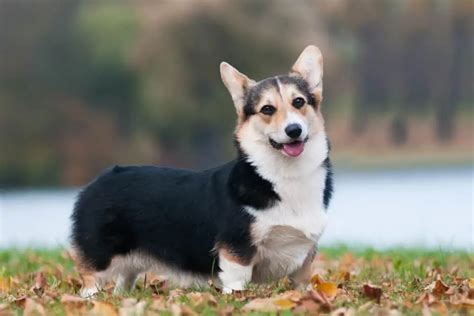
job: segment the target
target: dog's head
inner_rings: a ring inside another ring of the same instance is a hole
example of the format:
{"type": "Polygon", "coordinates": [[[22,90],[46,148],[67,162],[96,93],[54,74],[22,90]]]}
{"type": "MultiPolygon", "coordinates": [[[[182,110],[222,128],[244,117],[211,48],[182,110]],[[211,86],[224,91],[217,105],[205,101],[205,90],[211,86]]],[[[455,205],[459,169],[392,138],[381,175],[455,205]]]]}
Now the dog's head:
{"type": "Polygon", "coordinates": [[[289,74],[268,78],[258,82],[250,79],[227,63],[223,62],[220,67],[221,75],[223,81],[231,95],[238,114],[238,124],[236,130],[237,141],[242,149],[247,155],[251,156],[263,151],[267,153],[272,152],[291,160],[305,155],[305,148],[320,134],[324,134],[324,121],[320,111],[320,105],[322,98],[323,59],[320,50],[314,46],[308,46],[301,54],[293,66],[289,74]]]}

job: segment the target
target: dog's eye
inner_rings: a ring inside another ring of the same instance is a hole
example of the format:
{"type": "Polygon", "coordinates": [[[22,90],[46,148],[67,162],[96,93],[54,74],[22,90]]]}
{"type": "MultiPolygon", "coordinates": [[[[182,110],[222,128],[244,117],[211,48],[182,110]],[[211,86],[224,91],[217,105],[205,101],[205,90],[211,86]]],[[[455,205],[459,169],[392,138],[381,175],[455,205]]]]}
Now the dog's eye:
{"type": "Polygon", "coordinates": [[[270,105],[266,105],[261,108],[260,112],[266,115],[272,115],[276,110],[276,108],[270,105]]]}
{"type": "Polygon", "coordinates": [[[292,105],[296,108],[300,108],[305,104],[305,100],[303,98],[299,97],[298,97],[293,100],[292,105]]]}

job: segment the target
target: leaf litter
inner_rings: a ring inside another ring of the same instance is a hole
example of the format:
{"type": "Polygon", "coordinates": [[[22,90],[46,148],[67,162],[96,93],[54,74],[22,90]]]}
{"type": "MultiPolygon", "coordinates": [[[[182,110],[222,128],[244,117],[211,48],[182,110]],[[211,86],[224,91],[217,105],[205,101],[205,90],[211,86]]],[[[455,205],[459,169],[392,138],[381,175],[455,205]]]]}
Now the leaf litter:
{"type": "Polygon", "coordinates": [[[0,315],[22,315],[96,315],[119,316],[132,315],[159,315],[163,313],[170,315],[241,315],[257,313],[315,315],[402,315],[408,313],[427,315],[461,315],[474,314],[474,259],[470,254],[431,256],[427,254],[404,256],[403,249],[399,255],[380,253],[356,254],[348,252],[334,254],[321,252],[313,262],[311,282],[305,287],[301,286],[294,288],[287,278],[268,285],[250,285],[246,290],[223,295],[211,282],[209,288],[185,289],[173,288],[168,282],[151,273],[144,275],[132,292],[116,296],[112,294],[112,284],[92,299],[84,299],[79,296],[81,279],[68,256],[62,253],[54,255],[29,250],[6,258],[0,267],[0,315]],[[19,260],[24,264],[17,268],[19,260]]]}

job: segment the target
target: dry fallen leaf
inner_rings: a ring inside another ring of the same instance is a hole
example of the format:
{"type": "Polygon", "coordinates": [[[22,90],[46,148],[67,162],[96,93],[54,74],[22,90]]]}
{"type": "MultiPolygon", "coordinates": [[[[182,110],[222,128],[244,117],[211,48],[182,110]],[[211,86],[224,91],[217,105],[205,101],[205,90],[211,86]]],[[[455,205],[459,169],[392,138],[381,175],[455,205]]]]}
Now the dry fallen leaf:
{"type": "Polygon", "coordinates": [[[100,316],[117,316],[118,314],[115,308],[110,304],[105,302],[99,301],[93,301],[94,306],[92,310],[90,312],[91,315],[100,316]]]}
{"type": "Polygon", "coordinates": [[[371,301],[369,301],[364,304],[359,306],[357,310],[358,313],[365,313],[371,309],[374,305],[375,304],[371,301]]]}
{"type": "Polygon", "coordinates": [[[28,298],[25,295],[15,298],[13,302],[17,307],[23,308],[25,307],[26,299],[28,298]]]}
{"type": "Polygon", "coordinates": [[[122,301],[122,307],[119,308],[119,315],[122,316],[135,316],[144,315],[147,304],[146,301],[138,301],[137,299],[133,298],[127,298],[122,301]]]}
{"type": "Polygon", "coordinates": [[[166,310],[166,305],[167,307],[164,297],[157,297],[159,298],[154,298],[150,306],[151,309],[154,310],[158,311],[162,311],[166,310]]]}
{"type": "Polygon", "coordinates": [[[45,315],[45,311],[43,306],[39,303],[32,299],[26,297],[24,311],[23,315],[26,316],[32,316],[45,315]]]}
{"type": "Polygon", "coordinates": [[[190,309],[190,308],[184,305],[172,304],[171,307],[171,311],[173,316],[197,316],[198,314],[190,309]]]}
{"type": "Polygon", "coordinates": [[[295,314],[314,315],[318,315],[320,311],[320,305],[315,302],[314,300],[308,298],[301,300],[301,301],[298,306],[295,307],[294,312],[295,314]]]}
{"type": "Polygon", "coordinates": [[[435,302],[436,300],[435,296],[429,293],[423,293],[417,300],[415,303],[417,304],[421,304],[421,303],[430,305],[431,304],[435,302]]]}
{"type": "Polygon", "coordinates": [[[46,283],[47,285],[46,279],[43,273],[44,272],[38,272],[35,277],[35,282],[34,284],[30,290],[34,292],[37,296],[41,297],[43,294],[45,289],[46,283]]]}
{"type": "Polygon", "coordinates": [[[316,274],[314,275],[313,275],[311,279],[311,283],[314,289],[320,292],[330,299],[333,299],[337,294],[337,286],[335,283],[331,282],[325,282],[323,278],[316,274]]]}
{"type": "Polygon", "coordinates": [[[446,306],[443,302],[441,302],[437,301],[439,302],[434,302],[434,303],[430,305],[430,309],[434,310],[438,313],[436,314],[446,315],[448,312],[448,310],[446,306]]]}
{"type": "Polygon", "coordinates": [[[427,291],[428,290],[434,295],[438,297],[439,297],[446,293],[446,291],[450,288],[445,284],[439,279],[438,279],[427,287],[427,291]]]}
{"type": "Polygon", "coordinates": [[[315,290],[311,290],[307,292],[306,298],[312,299],[316,303],[320,304],[320,307],[323,312],[329,312],[331,309],[331,304],[325,294],[315,290]]]}
{"type": "Polygon", "coordinates": [[[234,314],[235,308],[232,306],[226,306],[218,311],[218,315],[221,316],[232,316],[234,314]]]}
{"type": "Polygon", "coordinates": [[[280,298],[288,299],[294,302],[296,302],[300,301],[303,295],[300,291],[292,290],[290,290],[278,295],[279,299],[280,298]]]}
{"type": "Polygon", "coordinates": [[[83,298],[78,296],[68,295],[70,294],[65,294],[61,296],[61,300],[60,300],[62,304],[67,304],[84,305],[87,301],[83,298]]]}
{"type": "Polygon", "coordinates": [[[323,282],[325,281],[317,274],[316,274],[312,276],[310,281],[313,286],[314,287],[323,282]]]}
{"type": "Polygon", "coordinates": [[[6,277],[0,277],[0,294],[4,293],[6,294],[10,289],[10,279],[6,277]]]}
{"type": "Polygon", "coordinates": [[[217,301],[215,297],[212,294],[204,292],[191,292],[186,295],[190,302],[193,306],[208,306],[206,305],[213,306],[217,306],[217,301]]]}
{"type": "Polygon", "coordinates": [[[294,291],[287,291],[275,297],[265,298],[258,298],[254,299],[245,305],[243,309],[248,311],[252,310],[254,311],[269,312],[273,312],[290,309],[296,307],[298,302],[303,298],[300,292],[294,291]]]}
{"type": "Polygon", "coordinates": [[[470,289],[474,289],[474,278],[470,278],[468,281],[468,285],[470,289]]]}
{"type": "Polygon", "coordinates": [[[350,281],[351,274],[349,273],[351,272],[345,271],[340,271],[339,274],[339,278],[346,282],[350,281]]]}
{"type": "Polygon", "coordinates": [[[242,310],[247,311],[251,311],[270,312],[276,312],[280,309],[279,308],[278,306],[274,304],[274,299],[270,298],[256,298],[251,301],[245,305],[243,306],[242,310]]]}
{"type": "Polygon", "coordinates": [[[331,299],[335,298],[335,297],[337,294],[337,286],[335,283],[329,282],[323,282],[318,284],[317,284],[315,288],[318,291],[322,293],[327,297],[331,299]]]}
{"type": "Polygon", "coordinates": [[[331,313],[331,316],[351,316],[355,315],[356,312],[355,311],[353,308],[348,308],[342,307],[337,309],[331,313]]]}
{"type": "Polygon", "coordinates": [[[293,301],[287,298],[282,298],[280,299],[274,300],[273,303],[281,309],[285,310],[286,309],[290,309],[296,306],[296,303],[293,301]]]}
{"type": "Polygon", "coordinates": [[[363,292],[365,296],[374,300],[379,304],[382,296],[382,290],[381,288],[368,283],[367,283],[363,285],[363,292]]]}
{"type": "Polygon", "coordinates": [[[62,296],[60,301],[62,304],[64,308],[66,315],[84,315],[88,312],[86,307],[87,301],[80,297],[66,294],[62,296]]]}

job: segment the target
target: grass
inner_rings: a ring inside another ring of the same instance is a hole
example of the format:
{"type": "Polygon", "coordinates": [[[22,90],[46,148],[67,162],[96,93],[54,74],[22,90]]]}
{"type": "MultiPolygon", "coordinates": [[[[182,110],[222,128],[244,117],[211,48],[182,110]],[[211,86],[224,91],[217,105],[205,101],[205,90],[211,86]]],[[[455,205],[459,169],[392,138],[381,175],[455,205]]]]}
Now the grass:
{"type": "Polygon", "coordinates": [[[310,287],[293,290],[287,278],[268,285],[250,285],[246,291],[224,296],[215,288],[181,290],[168,287],[167,283],[147,274],[147,281],[141,278],[132,292],[119,296],[112,296],[110,286],[91,300],[82,300],[77,297],[80,286],[80,277],[65,250],[0,250],[0,314],[27,315],[40,314],[55,315],[94,314],[115,315],[158,314],[163,315],[192,314],[215,315],[219,314],[282,315],[336,312],[343,315],[358,314],[364,315],[388,312],[417,315],[421,313],[442,313],[459,314],[472,313],[474,305],[474,254],[462,251],[411,249],[393,249],[381,251],[364,248],[353,249],[343,246],[336,246],[321,249],[313,265],[314,276],[310,287]]]}

